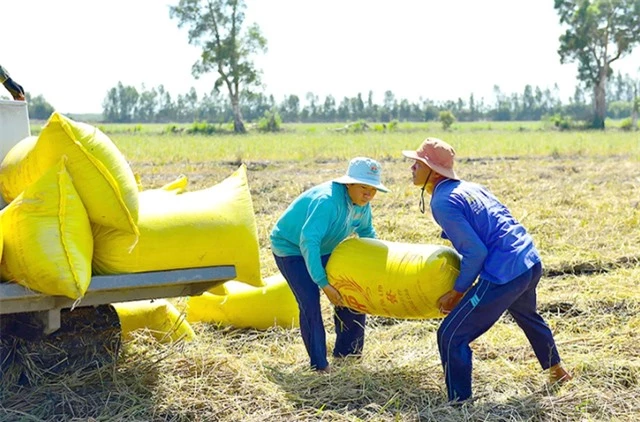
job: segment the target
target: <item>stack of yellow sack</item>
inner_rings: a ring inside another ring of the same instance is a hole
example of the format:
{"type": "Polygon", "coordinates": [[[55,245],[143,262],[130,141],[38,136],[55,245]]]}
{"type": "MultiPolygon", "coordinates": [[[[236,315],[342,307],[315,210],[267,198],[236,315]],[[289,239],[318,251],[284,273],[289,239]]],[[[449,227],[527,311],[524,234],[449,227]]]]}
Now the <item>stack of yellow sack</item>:
{"type": "Polygon", "coordinates": [[[32,290],[51,295],[62,295],[74,299],[81,299],[88,289],[92,274],[114,274],[221,265],[235,265],[238,281],[261,287],[259,251],[254,213],[244,165],[224,181],[202,191],[186,192],[187,179],[183,177],[163,188],[140,192],[139,183],[125,158],[110,139],[96,127],[71,120],[56,112],[49,119],[39,135],[26,137],[11,149],[0,165],[0,193],[9,205],[0,211],[0,227],[3,235],[0,274],[1,280],[17,282],[32,290]]]}
{"type": "Polygon", "coordinates": [[[134,174],[124,157],[109,138],[97,128],[71,120],[55,112],[50,118],[38,137],[28,136],[12,148],[0,165],[0,192],[9,205],[2,210],[0,215],[4,236],[4,249],[0,269],[1,279],[14,281],[34,290],[53,295],[62,295],[75,299],[83,297],[90,282],[93,247],[91,224],[105,224],[130,233],[137,238],[138,197],[134,174]]]}

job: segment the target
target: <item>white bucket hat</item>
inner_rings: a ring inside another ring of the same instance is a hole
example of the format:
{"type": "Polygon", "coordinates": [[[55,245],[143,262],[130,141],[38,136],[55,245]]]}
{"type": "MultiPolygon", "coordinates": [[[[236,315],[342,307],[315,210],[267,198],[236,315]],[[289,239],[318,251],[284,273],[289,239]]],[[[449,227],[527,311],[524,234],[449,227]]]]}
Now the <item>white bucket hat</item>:
{"type": "Polygon", "coordinates": [[[388,188],[381,183],[381,167],[379,163],[371,158],[363,157],[356,157],[350,161],[349,166],[345,175],[333,180],[334,182],[342,184],[362,184],[374,187],[378,190],[384,192],[389,192],[388,188]]]}

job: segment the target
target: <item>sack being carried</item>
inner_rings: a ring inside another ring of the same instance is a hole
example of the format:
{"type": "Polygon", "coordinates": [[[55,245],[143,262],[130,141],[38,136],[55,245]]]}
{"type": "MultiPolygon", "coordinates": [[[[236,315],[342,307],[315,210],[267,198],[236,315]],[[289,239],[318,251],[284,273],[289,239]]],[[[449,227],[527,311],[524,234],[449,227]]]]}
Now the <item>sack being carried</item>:
{"type": "Polygon", "coordinates": [[[440,318],[444,316],[438,309],[437,300],[448,291],[452,289],[460,269],[460,257],[454,249],[445,246],[424,244],[414,244],[391,242],[375,239],[353,238],[344,241],[333,251],[326,267],[329,283],[339,291],[348,307],[366,314],[395,318],[418,319],[440,318]]]}

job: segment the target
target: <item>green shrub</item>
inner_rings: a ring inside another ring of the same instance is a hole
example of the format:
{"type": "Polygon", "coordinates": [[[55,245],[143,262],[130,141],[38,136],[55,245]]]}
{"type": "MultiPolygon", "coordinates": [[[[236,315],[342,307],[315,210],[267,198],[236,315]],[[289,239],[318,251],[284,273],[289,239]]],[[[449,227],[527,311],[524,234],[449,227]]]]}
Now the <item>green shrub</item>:
{"type": "Polygon", "coordinates": [[[178,127],[176,124],[169,124],[163,129],[162,133],[167,134],[176,134],[182,132],[183,129],[179,128],[178,127]]]}
{"type": "Polygon", "coordinates": [[[455,115],[449,110],[445,110],[447,111],[441,111],[439,114],[439,120],[441,123],[444,130],[448,130],[451,126],[456,120],[456,119],[455,115]]]}
{"type": "Polygon", "coordinates": [[[553,122],[554,127],[562,131],[572,129],[575,125],[570,116],[563,116],[562,114],[556,113],[556,114],[549,116],[548,119],[552,124],[553,122]]]}
{"type": "Polygon", "coordinates": [[[633,119],[630,117],[621,121],[620,126],[621,129],[625,131],[637,130],[638,128],[637,123],[635,128],[633,125],[633,119]]]}
{"type": "Polygon", "coordinates": [[[261,132],[277,132],[281,130],[282,121],[279,113],[275,110],[271,111],[265,111],[264,116],[257,123],[257,130],[261,132]]]}
{"type": "Polygon", "coordinates": [[[209,135],[218,132],[216,125],[209,123],[205,121],[194,121],[191,126],[185,131],[189,134],[202,134],[209,135]]]}

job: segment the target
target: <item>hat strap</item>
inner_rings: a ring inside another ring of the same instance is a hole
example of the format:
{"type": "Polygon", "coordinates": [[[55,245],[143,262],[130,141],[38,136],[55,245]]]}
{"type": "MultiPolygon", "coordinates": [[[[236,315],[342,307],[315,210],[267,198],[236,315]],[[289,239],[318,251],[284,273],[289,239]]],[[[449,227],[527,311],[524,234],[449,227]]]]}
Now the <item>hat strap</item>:
{"type": "Polygon", "coordinates": [[[430,171],[421,190],[421,195],[419,205],[420,212],[423,214],[425,213],[424,191],[429,180],[433,170],[430,167],[430,171]]]}

